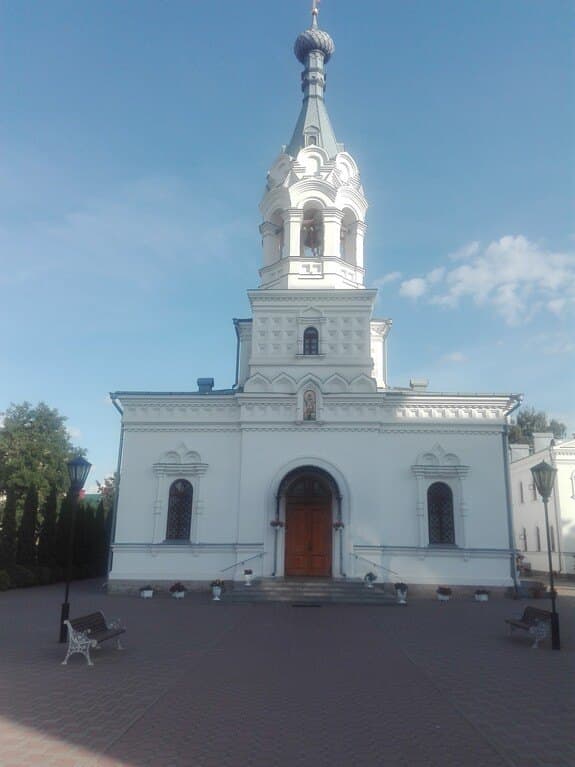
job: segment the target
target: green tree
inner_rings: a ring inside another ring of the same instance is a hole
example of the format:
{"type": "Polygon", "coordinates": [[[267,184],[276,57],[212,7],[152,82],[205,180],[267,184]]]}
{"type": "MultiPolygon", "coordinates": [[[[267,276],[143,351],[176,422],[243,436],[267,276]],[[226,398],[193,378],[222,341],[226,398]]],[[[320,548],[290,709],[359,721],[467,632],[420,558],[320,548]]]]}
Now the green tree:
{"type": "Polygon", "coordinates": [[[41,511],[42,521],[40,527],[38,546],[38,564],[43,566],[52,567],[57,562],[56,553],[56,531],[58,512],[58,491],[53,485],[42,507],[41,511]]]}
{"type": "Polygon", "coordinates": [[[516,419],[512,420],[509,431],[509,439],[510,443],[533,444],[533,432],[552,432],[556,439],[563,439],[566,434],[566,425],[554,419],[548,421],[547,414],[543,411],[537,411],[533,408],[524,408],[519,411],[516,419]]]}
{"type": "Polygon", "coordinates": [[[104,505],[105,511],[108,512],[112,509],[115,498],[115,488],[116,480],[115,474],[105,478],[103,483],[96,481],[98,488],[98,492],[104,505]]]}
{"type": "Polygon", "coordinates": [[[109,545],[109,522],[111,521],[112,513],[111,509],[106,511],[104,502],[100,501],[96,511],[95,520],[95,538],[97,542],[96,547],[95,557],[97,565],[97,575],[102,576],[107,574],[108,555],[109,545]]]}
{"type": "Polygon", "coordinates": [[[5,491],[9,489],[15,492],[17,501],[23,499],[29,487],[35,486],[41,499],[45,499],[53,485],[60,491],[67,489],[69,483],[66,463],[72,456],[84,452],[73,448],[65,426],[66,418],[42,402],[35,407],[28,402],[18,405],[12,404],[5,414],[3,427],[0,431],[0,489],[5,491]]]}
{"type": "Polygon", "coordinates": [[[0,561],[2,569],[11,566],[15,563],[16,557],[17,526],[16,519],[16,496],[14,490],[7,490],[6,497],[2,519],[2,528],[0,534],[0,561]]]}
{"type": "Polygon", "coordinates": [[[36,566],[36,541],[37,527],[38,505],[38,494],[34,484],[28,488],[18,530],[17,545],[17,563],[29,568],[36,566]]]}
{"type": "Polygon", "coordinates": [[[56,562],[61,568],[65,569],[68,563],[69,545],[71,530],[73,506],[74,501],[67,494],[62,501],[56,527],[56,532],[54,552],[56,562]]]}

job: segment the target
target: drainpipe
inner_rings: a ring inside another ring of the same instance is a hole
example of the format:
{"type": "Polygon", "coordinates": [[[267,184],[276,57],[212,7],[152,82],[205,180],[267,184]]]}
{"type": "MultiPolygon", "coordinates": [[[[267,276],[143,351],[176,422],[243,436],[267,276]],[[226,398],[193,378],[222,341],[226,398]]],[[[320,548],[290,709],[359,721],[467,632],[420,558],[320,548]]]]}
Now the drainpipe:
{"type": "MultiPolygon", "coordinates": [[[[279,526],[276,525],[274,528],[274,547],[273,564],[273,568],[272,577],[275,577],[277,572],[278,545],[279,526]]],[[[276,522],[279,522],[280,506],[280,494],[279,489],[276,498],[276,507],[275,518],[276,522]]]]}
{"type": "MultiPolygon", "coordinates": [[[[562,545],[561,511],[559,493],[559,472],[558,470],[555,479],[553,497],[553,511],[555,531],[556,552],[556,557],[558,565],[558,573],[564,573],[564,561],[562,545]]],[[[549,451],[551,465],[557,469],[557,465],[552,447],[549,451]]]]}
{"type": "Polygon", "coordinates": [[[233,320],[234,327],[236,334],[236,350],[235,373],[235,382],[233,388],[237,388],[238,384],[239,376],[240,347],[239,321],[239,320],[235,318],[233,320]]]}
{"type": "Polygon", "coordinates": [[[116,472],[115,483],[114,500],[112,510],[112,521],[108,557],[108,563],[107,576],[111,572],[113,560],[113,551],[112,546],[115,541],[118,503],[119,498],[121,466],[123,454],[124,426],[123,415],[123,411],[114,393],[109,393],[112,403],[121,416],[121,429],[116,472]]]}
{"type": "MultiPolygon", "coordinates": [[[[339,532],[339,540],[340,544],[339,548],[340,560],[340,576],[343,578],[347,578],[346,574],[344,570],[343,533],[343,528],[341,528],[339,532]]],[[[337,498],[338,508],[338,521],[342,523],[342,499],[338,492],[337,498]]]]}
{"type": "Polygon", "coordinates": [[[510,562],[511,574],[516,592],[518,591],[519,585],[517,578],[517,570],[515,560],[514,546],[515,542],[512,503],[512,496],[510,482],[509,440],[508,438],[509,426],[509,417],[521,404],[523,400],[523,395],[511,395],[515,401],[515,405],[507,412],[502,437],[505,483],[507,511],[509,546],[511,550],[511,558],[510,562]]]}

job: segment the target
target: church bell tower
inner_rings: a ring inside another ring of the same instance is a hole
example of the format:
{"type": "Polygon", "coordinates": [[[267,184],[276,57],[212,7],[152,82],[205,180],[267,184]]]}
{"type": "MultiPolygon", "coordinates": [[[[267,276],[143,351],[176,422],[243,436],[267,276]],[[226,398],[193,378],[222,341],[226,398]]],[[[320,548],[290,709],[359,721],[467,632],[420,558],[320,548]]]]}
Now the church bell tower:
{"type": "Polygon", "coordinates": [[[301,77],[303,102],[290,142],[284,147],[268,173],[260,209],[263,221],[260,227],[263,255],[259,288],[248,292],[254,320],[235,320],[239,345],[237,385],[247,392],[297,393],[304,383],[312,381],[320,393],[371,392],[386,387],[385,341],[391,321],[371,319],[377,291],[364,288],[364,240],[367,205],[357,165],[352,157],[337,140],[325,105],[326,67],[335,49],[332,37],[318,26],[318,10],[314,0],[311,26],[297,37],[294,48],[295,56],[304,67],[301,77]]]}
{"type": "Polygon", "coordinates": [[[333,289],[363,289],[363,244],[367,206],[356,163],[337,140],[325,105],[326,65],[336,48],[329,34],[318,27],[317,10],[314,3],[311,27],[299,35],[294,46],[295,55],[304,67],[302,74],[303,103],[291,140],[276,160],[268,174],[266,188],[260,207],[263,218],[260,228],[263,244],[263,266],[260,271],[262,288],[333,289]]]}

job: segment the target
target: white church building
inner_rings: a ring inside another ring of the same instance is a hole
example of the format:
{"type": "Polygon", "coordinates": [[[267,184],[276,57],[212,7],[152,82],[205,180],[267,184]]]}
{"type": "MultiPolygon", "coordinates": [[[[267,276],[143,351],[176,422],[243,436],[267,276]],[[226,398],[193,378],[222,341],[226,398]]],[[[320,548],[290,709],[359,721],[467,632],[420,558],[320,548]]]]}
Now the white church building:
{"type": "Polygon", "coordinates": [[[217,578],[240,579],[246,566],[258,577],[360,578],[372,570],[383,580],[421,584],[508,586],[514,584],[514,539],[508,471],[507,418],[518,402],[517,395],[431,392],[423,380],[402,388],[390,386],[385,348],[392,320],[373,317],[377,291],[365,286],[364,245],[367,205],[356,161],[337,140],[325,106],[325,67],[335,49],[331,37],[318,27],[315,9],[311,27],[296,38],[295,53],[302,66],[303,103],[293,134],[269,171],[261,205],[262,253],[258,287],[248,292],[252,316],[234,320],[237,343],[237,375],[232,389],[215,390],[212,379],[199,379],[197,392],[117,391],[110,396],[121,414],[119,481],[109,586],[120,589],[148,582],[200,584],[217,578]]]}

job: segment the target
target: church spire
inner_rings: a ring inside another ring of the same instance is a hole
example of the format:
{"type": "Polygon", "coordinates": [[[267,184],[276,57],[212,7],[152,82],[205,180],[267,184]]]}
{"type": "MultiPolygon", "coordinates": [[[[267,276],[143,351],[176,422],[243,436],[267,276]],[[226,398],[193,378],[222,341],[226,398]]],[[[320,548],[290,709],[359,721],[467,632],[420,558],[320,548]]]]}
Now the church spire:
{"type": "Polygon", "coordinates": [[[311,27],[303,32],[297,37],[294,47],[295,56],[305,66],[302,76],[303,105],[294,132],[286,152],[294,158],[304,146],[315,145],[323,147],[332,159],[343,147],[338,144],[325,106],[324,95],[326,78],[325,67],[335,49],[334,42],[328,33],[318,27],[318,0],[313,0],[311,27]]]}

